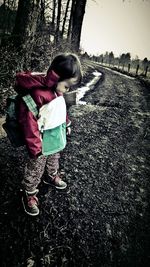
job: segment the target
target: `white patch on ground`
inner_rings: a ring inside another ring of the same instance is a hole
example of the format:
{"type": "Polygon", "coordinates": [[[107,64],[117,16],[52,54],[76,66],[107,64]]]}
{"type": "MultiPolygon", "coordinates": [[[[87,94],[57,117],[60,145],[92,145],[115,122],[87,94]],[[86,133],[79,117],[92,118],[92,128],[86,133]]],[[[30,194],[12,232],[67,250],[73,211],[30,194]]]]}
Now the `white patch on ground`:
{"type": "Polygon", "coordinates": [[[83,104],[83,105],[87,103],[84,101],[80,101],[81,97],[82,99],[83,97],[87,91],[91,90],[100,79],[102,75],[102,73],[95,71],[93,72],[94,78],[84,86],[78,89],[77,90],[77,100],[76,98],[77,104],[83,104]]]}

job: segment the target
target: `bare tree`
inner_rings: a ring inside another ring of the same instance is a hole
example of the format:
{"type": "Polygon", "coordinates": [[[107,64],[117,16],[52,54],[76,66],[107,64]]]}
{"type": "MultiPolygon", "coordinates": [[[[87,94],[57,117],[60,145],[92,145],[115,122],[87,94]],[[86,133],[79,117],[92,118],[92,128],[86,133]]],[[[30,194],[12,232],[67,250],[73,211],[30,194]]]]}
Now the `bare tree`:
{"type": "Polygon", "coordinates": [[[143,68],[144,72],[145,71],[147,66],[148,66],[148,61],[147,57],[145,57],[142,62],[143,68]]]}
{"type": "Polygon", "coordinates": [[[103,57],[104,62],[107,64],[109,61],[109,55],[108,51],[106,51],[103,57]]]}
{"type": "Polygon", "coordinates": [[[41,0],[40,3],[41,1],[40,6],[41,4],[40,9],[40,22],[44,24],[45,24],[45,0],[41,0]]]}
{"type": "Polygon", "coordinates": [[[0,6],[0,35],[2,35],[5,39],[5,36],[10,35],[11,31],[12,32],[14,25],[16,13],[16,9],[17,3],[16,5],[16,0],[3,0],[3,1],[0,6]]]}
{"type": "Polygon", "coordinates": [[[37,21],[40,9],[40,0],[29,0],[23,1],[25,0],[19,0],[18,7],[15,24],[12,35],[13,41],[16,48],[25,48],[29,50],[31,48],[34,41],[34,37],[37,25],[37,21]]]}
{"type": "Polygon", "coordinates": [[[58,4],[57,15],[57,21],[56,28],[55,41],[56,45],[58,43],[60,35],[60,26],[61,12],[61,8],[62,0],[58,0],[58,4]]]}
{"type": "Polygon", "coordinates": [[[122,64],[122,68],[124,71],[125,62],[126,58],[125,60],[125,53],[123,53],[120,57],[120,63],[122,64]]]}
{"type": "Polygon", "coordinates": [[[54,29],[55,25],[56,11],[56,7],[57,5],[56,0],[53,0],[52,7],[52,26],[54,29]]]}
{"type": "Polygon", "coordinates": [[[72,45],[74,50],[77,51],[79,50],[80,41],[82,25],[83,20],[85,11],[85,8],[87,0],[77,0],[73,2],[75,2],[75,3],[73,15],[72,22],[72,30],[71,39],[72,45]]]}
{"type": "Polygon", "coordinates": [[[64,34],[66,21],[69,7],[70,1],[71,0],[67,0],[66,9],[65,8],[65,13],[63,21],[62,30],[61,34],[63,37],[64,34]]]}
{"type": "Polygon", "coordinates": [[[69,43],[71,40],[71,36],[73,21],[73,16],[75,8],[76,0],[72,0],[71,10],[70,13],[70,17],[69,21],[68,30],[67,37],[69,43]]]}
{"type": "Polygon", "coordinates": [[[126,64],[129,64],[131,60],[131,54],[129,52],[125,54],[125,60],[126,64]]]}
{"type": "Polygon", "coordinates": [[[114,61],[114,53],[111,51],[109,54],[109,65],[113,63],[114,61]]]}

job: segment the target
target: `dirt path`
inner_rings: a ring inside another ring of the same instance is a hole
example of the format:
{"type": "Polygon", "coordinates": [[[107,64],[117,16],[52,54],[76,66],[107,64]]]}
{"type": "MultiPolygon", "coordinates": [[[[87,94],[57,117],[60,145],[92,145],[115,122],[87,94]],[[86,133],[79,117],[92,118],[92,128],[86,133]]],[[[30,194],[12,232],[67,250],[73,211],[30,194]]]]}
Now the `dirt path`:
{"type": "Polygon", "coordinates": [[[30,218],[24,215],[20,202],[18,192],[22,169],[18,168],[20,163],[23,168],[23,150],[19,150],[17,156],[15,150],[11,148],[6,138],[0,139],[0,155],[1,175],[0,220],[1,230],[0,234],[2,262],[1,266],[21,267],[20,266],[52,267],[56,266],[60,267],[102,267],[148,267],[150,262],[150,255],[149,251],[150,243],[150,203],[149,198],[150,194],[149,167],[148,161],[149,157],[149,139],[150,135],[149,124],[150,120],[149,97],[149,90],[140,84],[138,80],[125,77],[108,70],[99,68],[104,74],[104,80],[99,85],[84,98],[88,105],[72,106],[69,111],[73,123],[72,136],[68,141],[68,146],[62,154],[61,164],[65,171],[68,188],[65,192],[59,192],[41,185],[39,198],[41,211],[40,216],[36,218],[30,218]]]}

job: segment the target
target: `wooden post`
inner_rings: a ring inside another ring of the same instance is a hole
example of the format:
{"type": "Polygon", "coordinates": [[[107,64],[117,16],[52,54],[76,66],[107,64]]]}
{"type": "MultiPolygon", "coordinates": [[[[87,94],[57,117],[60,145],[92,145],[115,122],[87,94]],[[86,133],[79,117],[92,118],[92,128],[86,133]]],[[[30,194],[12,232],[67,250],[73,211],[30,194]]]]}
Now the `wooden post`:
{"type": "Polygon", "coordinates": [[[130,62],[128,65],[128,74],[130,71],[130,62]]]}
{"type": "Polygon", "coordinates": [[[139,65],[138,63],[136,70],[136,75],[138,75],[139,65]]]}
{"type": "Polygon", "coordinates": [[[148,70],[148,66],[147,65],[145,71],[144,75],[146,78],[148,70]]]}

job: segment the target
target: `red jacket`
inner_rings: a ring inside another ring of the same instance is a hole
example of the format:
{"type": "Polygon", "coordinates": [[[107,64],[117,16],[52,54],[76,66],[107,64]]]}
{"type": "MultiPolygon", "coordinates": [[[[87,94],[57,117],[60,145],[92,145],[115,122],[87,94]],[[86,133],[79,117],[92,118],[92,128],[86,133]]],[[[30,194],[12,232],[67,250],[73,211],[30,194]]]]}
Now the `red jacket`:
{"type": "MultiPolygon", "coordinates": [[[[45,76],[41,74],[37,75],[38,74],[35,75],[29,72],[18,73],[16,76],[16,80],[15,89],[17,93],[21,95],[29,93],[32,97],[36,103],[38,108],[41,108],[43,105],[48,103],[58,96],[59,96],[59,94],[55,92],[52,88],[57,84],[59,77],[54,71],[51,71],[46,75],[45,76]]],[[[42,150],[42,146],[41,142],[40,133],[38,129],[37,118],[33,115],[31,111],[29,111],[26,105],[23,101],[23,100],[20,102],[19,113],[19,122],[24,135],[25,141],[29,154],[32,158],[36,158],[41,152],[42,150]]]]}

